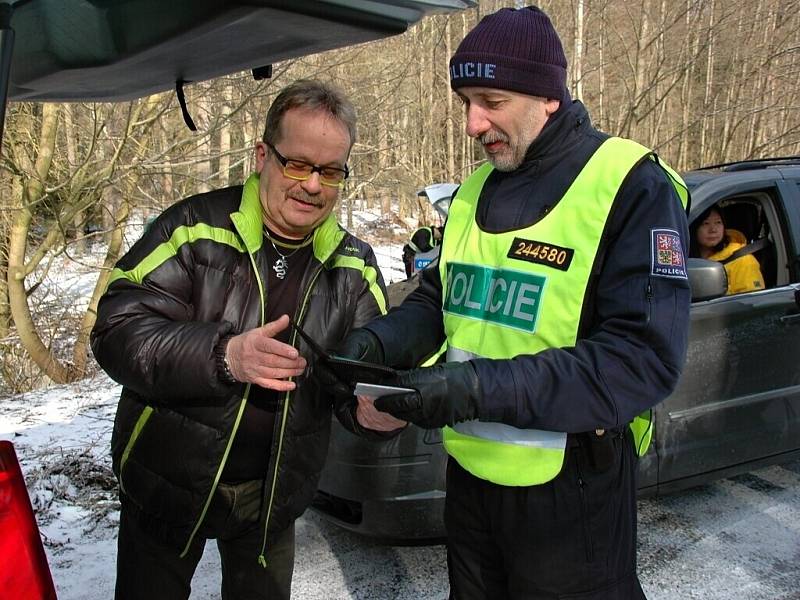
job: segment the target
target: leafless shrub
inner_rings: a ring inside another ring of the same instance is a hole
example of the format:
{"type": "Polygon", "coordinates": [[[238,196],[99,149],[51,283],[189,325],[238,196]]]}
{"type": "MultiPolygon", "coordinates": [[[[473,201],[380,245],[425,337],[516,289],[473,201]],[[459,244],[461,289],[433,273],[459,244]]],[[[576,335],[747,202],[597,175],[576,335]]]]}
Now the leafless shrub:
{"type": "Polygon", "coordinates": [[[13,340],[7,339],[0,342],[0,397],[5,397],[29,391],[40,387],[46,383],[46,378],[19,343],[13,340]]]}
{"type": "Polygon", "coordinates": [[[53,508],[62,501],[85,509],[90,515],[86,520],[84,532],[88,533],[100,527],[110,527],[115,525],[111,517],[119,510],[118,491],[117,481],[111,469],[108,459],[98,457],[91,446],[82,448],[50,448],[37,453],[30,462],[34,467],[27,472],[26,480],[33,507],[40,524],[47,524],[58,517],[53,508]]]}

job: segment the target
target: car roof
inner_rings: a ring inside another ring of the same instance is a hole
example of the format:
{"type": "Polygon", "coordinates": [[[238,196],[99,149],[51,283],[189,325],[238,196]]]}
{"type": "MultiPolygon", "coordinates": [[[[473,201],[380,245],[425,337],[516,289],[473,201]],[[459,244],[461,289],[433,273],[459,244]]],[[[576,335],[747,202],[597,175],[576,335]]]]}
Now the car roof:
{"type": "Polygon", "coordinates": [[[477,4],[471,0],[257,0],[40,0],[7,0],[2,5],[12,6],[11,26],[15,33],[8,95],[11,100],[52,101],[115,101],[128,100],[174,88],[177,82],[201,81],[240,71],[265,67],[275,62],[399,34],[428,14],[467,8],[477,4]]]}
{"type": "Polygon", "coordinates": [[[749,160],[711,166],[682,173],[683,178],[692,193],[692,214],[697,214],[724,196],[754,189],[754,185],[766,187],[773,186],[778,179],[800,179],[800,157],[780,157],[749,160]]]}
{"type": "Polygon", "coordinates": [[[800,157],[791,156],[748,160],[714,165],[686,172],[682,174],[684,180],[691,190],[713,180],[717,181],[762,180],[779,179],[791,173],[794,178],[800,171],[800,157]]]}

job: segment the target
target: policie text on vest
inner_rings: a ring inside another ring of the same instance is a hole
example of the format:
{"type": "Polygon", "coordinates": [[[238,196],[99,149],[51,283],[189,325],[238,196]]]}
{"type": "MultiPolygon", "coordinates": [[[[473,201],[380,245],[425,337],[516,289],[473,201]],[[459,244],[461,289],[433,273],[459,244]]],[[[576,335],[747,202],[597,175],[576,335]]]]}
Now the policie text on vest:
{"type": "Polygon", "coordinates": [[[444,311],[468,318],[495,323],[505,326],[530,332],[535,332],[542,292],[546,282],[546,277],[525,272],[508,269],[497,269],[462,263],[448,263],[444,311]]]}

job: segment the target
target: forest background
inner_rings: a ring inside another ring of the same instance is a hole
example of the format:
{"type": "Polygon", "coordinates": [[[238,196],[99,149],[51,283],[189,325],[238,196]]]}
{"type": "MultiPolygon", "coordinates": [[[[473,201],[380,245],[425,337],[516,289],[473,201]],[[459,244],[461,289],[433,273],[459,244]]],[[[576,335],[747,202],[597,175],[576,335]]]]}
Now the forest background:
{"type": "MultiPolygon", "coordinates": [[[[188,130],[173,92],[125,103],[57,104],[18,103],[9,105],[0,164],[0,396],[26,391],[48,382],[63,383],[83,378],[96,368],[89,355],[88,336],[109,271],[126,246],[123,233],[130,219],[146,220],[187,195],[242,182],[253,167],[253,145],[261,136],[267,108],[277,92],[295,78],[310,77],[336,82],[353,99],[359,114],[358,138],[350,159],[351,172],[337,209],[344,226],[353,227],[353,210],[378,209],[388,224],[398,223],[407,229],[434,218],[415,192],[432,182],[459,182],[482,161],[482,152],[464,133],[464,110],[449,89],[447,63],[458,43],[483,15],[520,2],[482,0],[477,9],[427,18],[402,36],[276,64],[271,79],[256,81],[248,72],[186,87],[187,104],[199,131],[188,130]],[[39,292],[48,270],[65,258],[80,263],[97,243],[103,248],[98,283],[87,305],[79,310],[55,309],[39,292]]],[[[569,61],[568,82],[573,97],[587,104],[596,126],[609,133],[629,137],[651,147],[679,170],[738,160],[800,154],[800,2],[769,0],[635,0],[542,1],[561,36],[569,61]]]]}

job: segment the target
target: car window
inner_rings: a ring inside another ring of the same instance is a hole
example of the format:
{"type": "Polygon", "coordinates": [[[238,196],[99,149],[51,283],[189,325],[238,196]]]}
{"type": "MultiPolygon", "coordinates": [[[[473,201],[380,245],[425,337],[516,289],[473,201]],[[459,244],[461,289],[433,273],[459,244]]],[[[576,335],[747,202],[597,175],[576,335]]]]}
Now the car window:
{"type": "Polygon", "coordinates": [[[753,250],[750,254],[757,261],[765,290],[775,286],[775,271],[776,263],[774,241],[771,235],[770,227],[765,215],[765,203],[769,201],[769,196],[765,194],[760,194],[753,196],[733,199],[725,204],[724,210],[729,229],[737,229],[744,235],[747,245],[743,250],[753,250]]]}
{"type": "MultiPolygon", "coordinates": [[[[775,199],[770,190],[759,190],[723,198],[714,204],[723,218],[726,238],[718,247],[715,260],[725,263],[729,278],[729,294],[747,293],[775,287],[783,275],[778,273],[778,250],[773,230],[779,230],[775,199]]],[[[692,255],[697,256],[697,230],[700,224],[697,216],[690,226],[693,246],[692,255]]]]}

